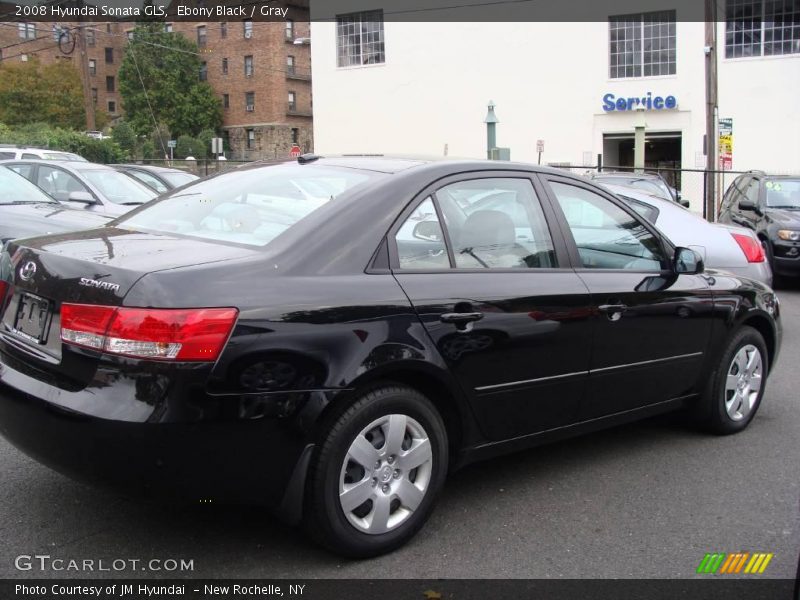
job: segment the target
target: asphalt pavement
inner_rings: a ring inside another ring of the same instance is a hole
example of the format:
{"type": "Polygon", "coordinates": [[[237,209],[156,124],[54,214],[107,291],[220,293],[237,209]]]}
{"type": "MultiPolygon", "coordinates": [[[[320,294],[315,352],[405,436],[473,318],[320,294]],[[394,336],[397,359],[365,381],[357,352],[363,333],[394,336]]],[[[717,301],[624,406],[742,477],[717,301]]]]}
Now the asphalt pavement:
{"type": "Polygon", "coordinates": [[[299,532],[281,524],[259,509],[200,505],[189,508],[143,505],[72,481],[40,465],[0,439],[0,577],[124,577],[263,578],[692,578],[706,552],[769,552],[775,555],[762,577],[795,578],[800,550],[800,368],[800,283],[779,291],[785,333],[780,361],[769,380],[767,392],[757,417],[744,433],[720,438],[691,430],[676,416],[661,417],[473,465],[451,475],[442,499],[428,524],[410,544],[390,555],[367,561],[346,561],[315,546],[299,532]],[[124,570],[114,571],[112,560],[191,561],[193,570],[181,572],[124,570]],[[17,556],[48,555],[64,570],[19,570],[17,556]],[[71,570],[69,561],[89,561],[110,571],[71,570]]]}

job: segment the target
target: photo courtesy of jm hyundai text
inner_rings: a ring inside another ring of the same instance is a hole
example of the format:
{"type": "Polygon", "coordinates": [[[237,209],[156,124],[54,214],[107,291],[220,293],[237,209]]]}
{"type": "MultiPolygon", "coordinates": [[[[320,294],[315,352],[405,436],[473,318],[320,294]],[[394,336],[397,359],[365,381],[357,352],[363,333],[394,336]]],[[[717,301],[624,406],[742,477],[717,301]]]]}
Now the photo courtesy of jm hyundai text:
{"type": "Polygon", "coordinates": [[[347,557],[368,557],[393,550],[415,536],[431,513],[449,472],[470,462],[669,411],[683,411],[689,421],[715,434],[737,434],[754,419],[782,344],[778,297],[764,283],[705,267],[697,251],[676,246],[650,222],[604,187],[554,169],[513,163],[304,155],[289,164],[252,164],[183,186],[98,228],[7,242],[0,263],[0,433],[25,453],[69,476],[152,501],[257,504],[304,528],[317,542],[347,557]]]}

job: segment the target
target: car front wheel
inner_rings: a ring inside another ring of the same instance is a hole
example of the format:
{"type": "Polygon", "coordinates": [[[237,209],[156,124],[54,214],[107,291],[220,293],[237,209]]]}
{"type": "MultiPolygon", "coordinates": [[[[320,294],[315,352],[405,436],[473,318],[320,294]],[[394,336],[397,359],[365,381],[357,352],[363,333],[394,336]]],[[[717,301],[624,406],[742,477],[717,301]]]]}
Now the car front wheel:
{"type": "Polygon", "coordinates": [[[358,398],[330,426],[321,444],[310,474],[304,523],[311,536],[333,551],[351,557],[370,557],[390,551],[407,542],[422,526],[429,516],[446,476],[448,457],[447,437],[443,421],[433,404],[416,390],[401,385],[388,385],[371,390],[358,398]]]}
{"type": "Polygon", "coordinates": [[[768,370],[768,356],[763,336],[752,327],[743,326],[731,339],[722,355],[705,400],[710,403],[706,424],[714,433],[725,434],[735,433],[745,429],[755,416],[764,394],[768,370]]]}

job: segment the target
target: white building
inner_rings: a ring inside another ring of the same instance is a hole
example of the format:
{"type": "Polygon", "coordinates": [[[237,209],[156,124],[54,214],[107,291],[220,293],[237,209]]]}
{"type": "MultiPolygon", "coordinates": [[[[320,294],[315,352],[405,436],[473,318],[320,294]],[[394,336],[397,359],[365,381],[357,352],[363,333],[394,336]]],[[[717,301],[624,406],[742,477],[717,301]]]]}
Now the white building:
{"type": "MultiPolygon", "coordinates": [[[[314,14],[312,41],[315,149],[319,153],[389,153],[486,157],[485,119],[488,100],[494,100],[499,121],[496,145],[510,148],[512,160],[537,162],[537,140],[544,140],[543,164],[595,165],[600,153],[605,166],[632,166],[634,128],[643,118],[647,132],[646,164],[654,167],[703,168],[705,125],[705,23],[687,20],[665,0],[662,10],[644,13],[608,14],[590,22],[395,22],[381,11],[314,14]]],[[[800,13],[788,13],[782,27],[776,15],[764,15],[759,23],[717,24],[719,117],[733,119],[732,169],[800,173],[800,13]]],[[[727,1],[730,10],[767,10],[782,3],[727,1]]]]}

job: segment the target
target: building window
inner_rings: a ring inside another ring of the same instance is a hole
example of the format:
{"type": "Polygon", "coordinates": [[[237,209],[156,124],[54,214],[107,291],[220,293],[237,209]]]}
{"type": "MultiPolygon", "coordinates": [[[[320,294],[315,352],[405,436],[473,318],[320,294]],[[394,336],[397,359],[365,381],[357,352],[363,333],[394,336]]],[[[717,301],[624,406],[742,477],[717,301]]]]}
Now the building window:
{"type": "Polygon", "coordinates": [[[108,100],[107,104],[109,113],[112,114],[116,113],[116,102],[113,100],[108,100]]]}
{"type": "Polygon", "coordinates": [[[295,75],[295,57],[291,55],[290,55],[288,56],[287,57],[287,73],[291,75],[295,75]]]}
{"type": "Polygon", "coordinates": [[[800,53],[800,5],[796,3],[765,0],[761,1],[735,0],[726,0],[726,23],[725,58],[731,58],[795,54],[800,53]]]}
{"type": "Polygon", "coordinates": [[[291,19],[286,19],[285,24],[285,39],[293,41],[295,37],[294,32],[294,21],[291,19]]]}
{"type": "Polygon", "coordinates": [[[167,33],[172,33],[173,31],[173,24],[171,23],[166,23],[164,26],[164,32],[167,33]]]}
{"type": "Polygon", "coordinates": [[[382,9],[377,11],[360,12],[337,16],[337,66],[344,67],[360,65],[385,63],[384,29],[382,9]]]}
{"type": "Polygon", "coordinates": [[[134,32],[133,30],[130,30],[126,31],[127,40],[132,41],[134,38],[134,32]]]}
{"type": "Polygon", "coordinates": [[[205,47],[207,42],[207,30],[206,26],[197,26],[197,43],[198,47],[205,47]]]}
{"type": "Polygon", "coordinates": [[[207,63],[202,61],[199,72],[199,77],[200,81],[207,81],[208,75],[208,70],[207,63]]]}
{"type": "Polygon", "coordinates": [[[113,52],[113,48],[105,48],[105,62],[108,64],[113,64],[114,60],[113,52]]]}
{"type": "Polygon", "coordinates": [[[87,28],[85,31],[86,42],[89,47],[94,47],[96,43],[95,29],[87,28]]]}
{"type": "Polygon", "coordinates": [[[222,61],[222,71],[223,75],[227,75],[228,73],[228,58],[223,58],[222,61]]]}
{"type": "Polygon", "coordinates": [[[297,110],[296,95],[295,91],[288,91],[288,111],[293,112],[297,110]]]}
{"type": "Polygon", "coordinates": [[[96,60],[94,59],[89,59],[88,63],[89,67],[89,72],[91,76],[95,76],[96,74],[96,60]]]}
{"type": "Polygon", "coordinates": [[[255,108],[255,93],[251,91],[245,93],[245,104],[247,112],[253,112],[255,108]]]}
{"type": "Polygon", "coordinates": [[[244,38],[251,38],[253,34],[253,24],[252,20],[243,20],[243,34],[244,38]]]}
{"type": "Polygon", "coordinates": [[[255,133],[254,129],[246,129],[246,148],[251,149],[255,148],[255,133]]]}
{"type": "Polygon", "coordinates": [[[291,128],[291,140],[292,144],[299,144],[299,129],[297,128],[291,128]]]}
{"type": "Polygon", "coordinates": [[[229,109],[230,105],[230,99],[229,94],[225,93],[227,94],[223,94],[223,108],[225,109],[229,109]]]}
{"type": "Polygon", "coordinates": [[[20,38],[27,39],[36,39],[36,28],[34,23],[18,23],[18,34],[20,38]]]}
{"type": "Polygon", "coordinates": [[[676,74],[676,11],[661,11],[649,13],[614,16],[609,19],[609,73],[611,78],[623,78],[648,76],[671,75],[676,74]]]}
{"type": "Polygon", "coordinates": [[[112,33],[112,25],[111,23],[107,23],[106,26],[106,33],[112,33]]]}
{"type": "Polygon", "coordinates": [[[253,59],[253,55],[244,56],[244,73],[246,77],[252,77],[254,69],[253,59]]]}
{"type": "Polygon", "coordinates": [[[227,37],[227,22],[221,22],[220,25],[220,37],[223,38],[223,39],[227,37]]]}
{"type": "Polygon", "coordinates": [[[53,36],[53,41],[58,42],[61,36],[62,31],[61,27],[54,24],[52,28],[53,36]]]}
{"type": "Polygon", "coordinates": [[[98,89],[96,88],[91,88],[91,92],[93,104],[97,106],[98,98],[98,89]]]}
{"type": "Polygon", "coordinates": [[[115,80],[114,76],[107,76],[106,79],[106,88],[107,92],[114,92],[115,90],[115,80]]]}

